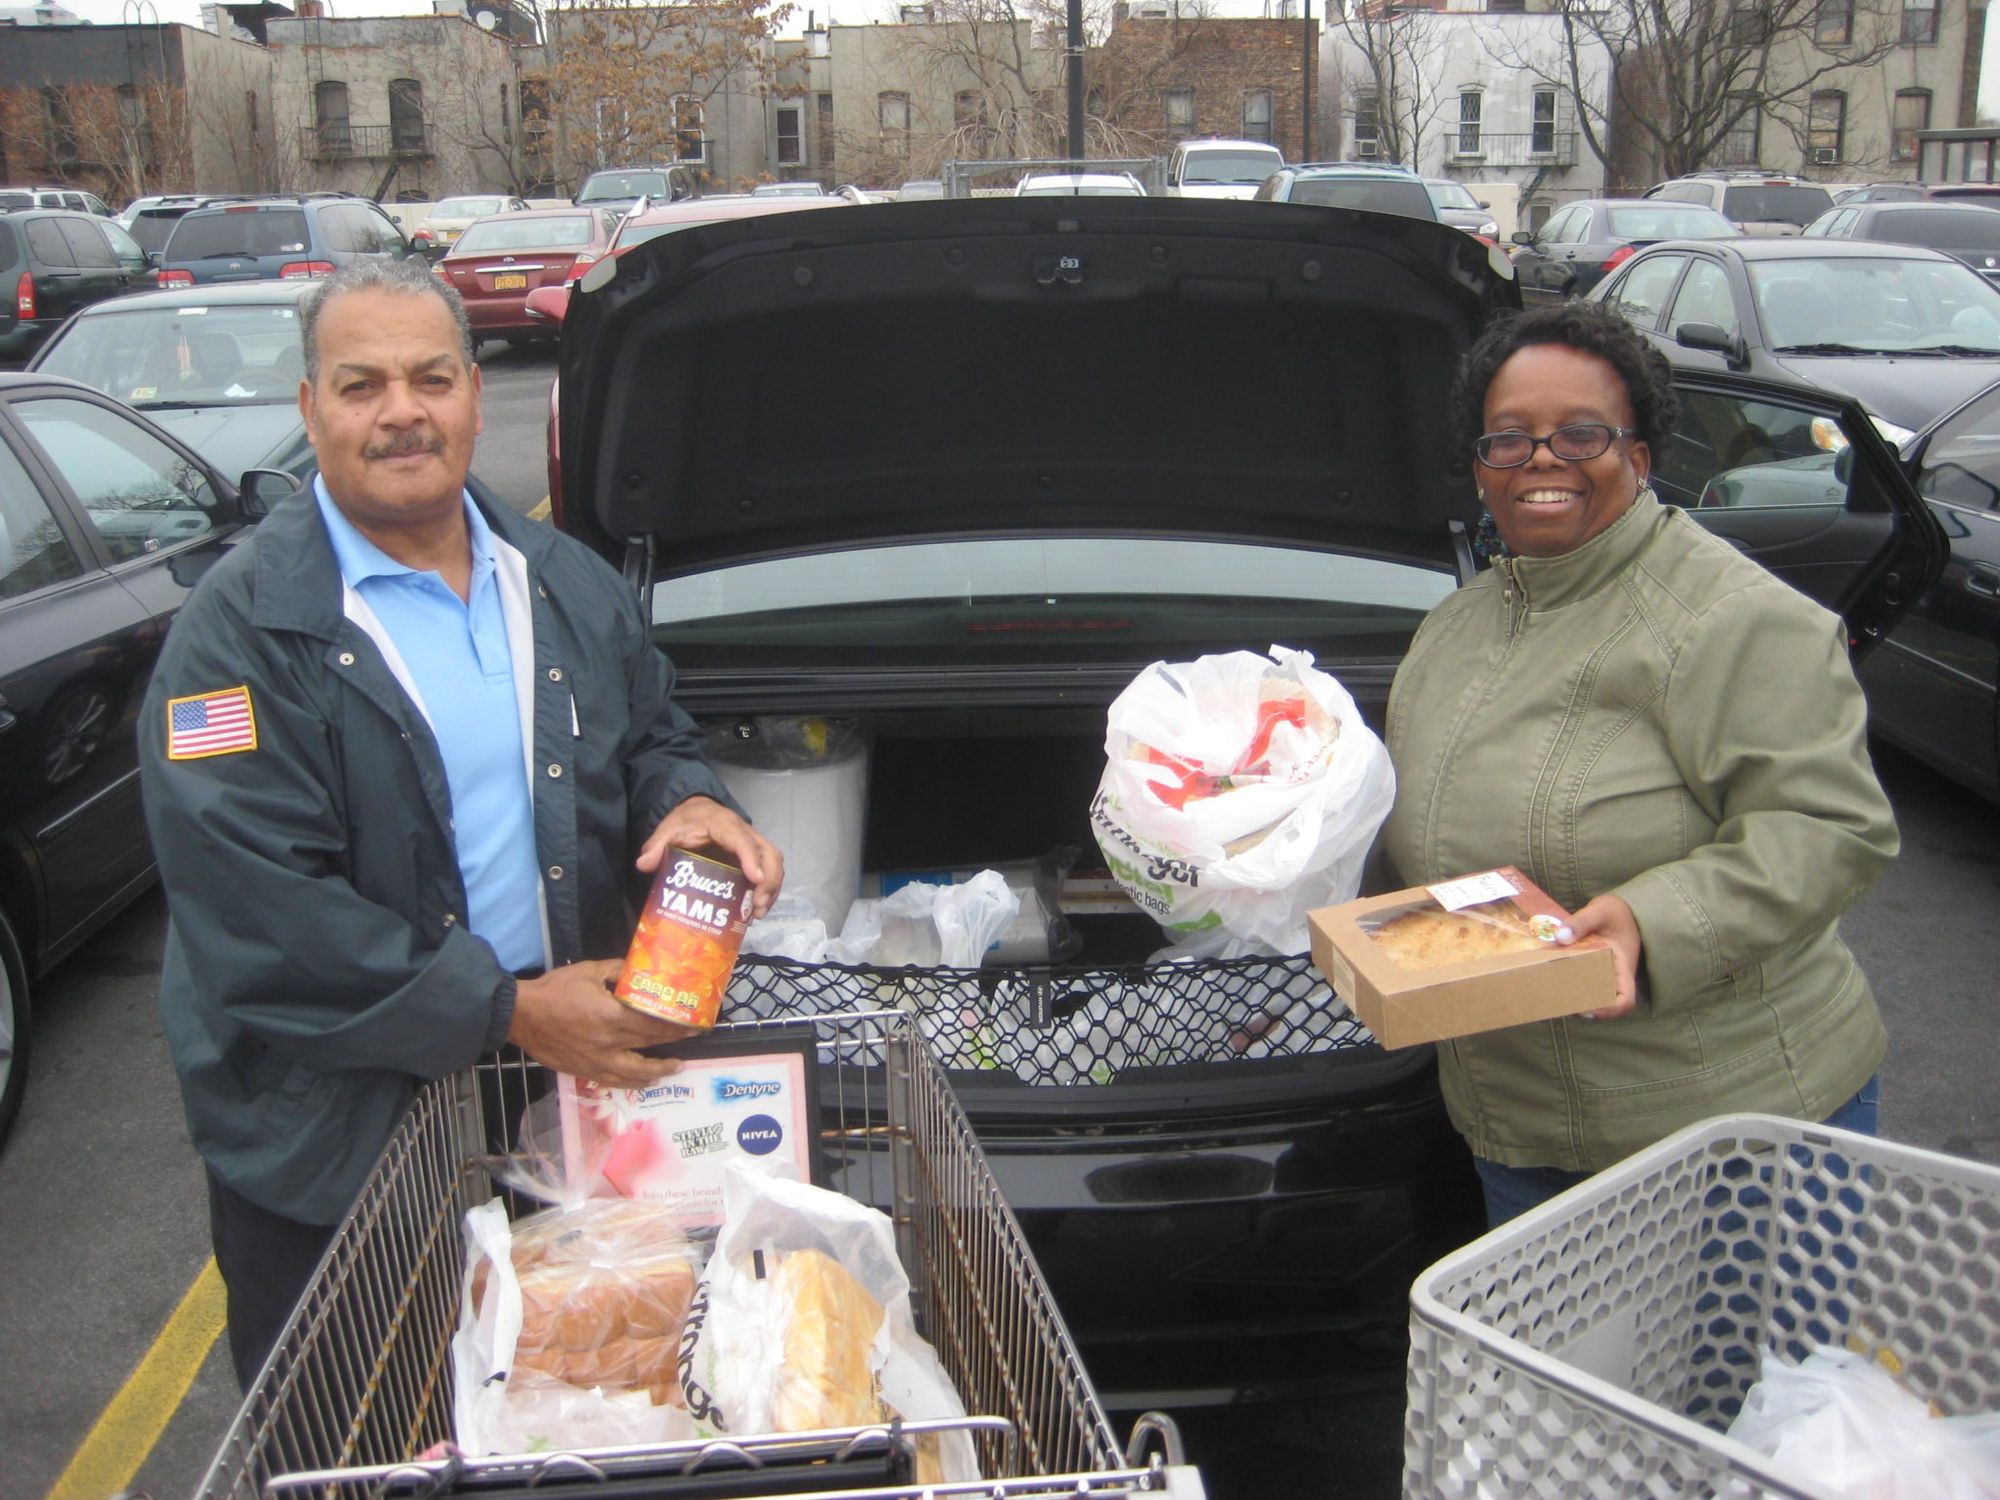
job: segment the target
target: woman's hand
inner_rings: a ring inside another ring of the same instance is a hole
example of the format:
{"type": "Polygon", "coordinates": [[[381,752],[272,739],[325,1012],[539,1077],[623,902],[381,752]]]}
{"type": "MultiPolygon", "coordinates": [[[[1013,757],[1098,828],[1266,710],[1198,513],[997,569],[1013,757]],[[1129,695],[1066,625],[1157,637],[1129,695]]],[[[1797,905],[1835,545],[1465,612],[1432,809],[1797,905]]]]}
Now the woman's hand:
{"type": "Polygon", "coordinates": [[[1617,988],[1615,1004],[1605,1008],[1583,1013],[1587,1019],[1608,1020],[1623,1017],[1635,1009],[1637,994],[1637,977],[1642,955],[1642,939],[1635,917],[1623,898],[1607,894],[1595,898],[1573,915],[1568,921],[1569,937],[1557,940],[1565,945],[1589,936],[1597,936],[1610,946],[1614,956],[1617,988]]]}
{"type": "Polygon", "coordinates": [[[705,845],[715,845],[735,859],[753,888],[753,918],[766,915],[783,881],[783,858],[779,851],[744,819],[712,798],[697,795],[686,798],[665,817],[646,841],[636,859],[637,868],[648,875],[656,871],[669,845],[698,850],[705,845]]]}

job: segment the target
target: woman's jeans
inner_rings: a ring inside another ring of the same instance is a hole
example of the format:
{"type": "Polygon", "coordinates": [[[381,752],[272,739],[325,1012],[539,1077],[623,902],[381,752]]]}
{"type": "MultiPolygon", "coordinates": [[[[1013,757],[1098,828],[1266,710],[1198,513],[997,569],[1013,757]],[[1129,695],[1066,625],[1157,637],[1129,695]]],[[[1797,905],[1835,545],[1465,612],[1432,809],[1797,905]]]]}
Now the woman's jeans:
{"type": "MultiPolygon", "coordinates": [[[[1474,1160],[1484,1194],[1489,1228],[1496,1228],[1594,1175],[1549,1167],[1510,1167],[1476,1156],[1474,1160]]],[[[1822,1122],[1828,1126],[1871,1136],[1877,1135],[1880,1082],[1879,1073],[1868,1080],[1854,1097],[1822,1122]]]]}

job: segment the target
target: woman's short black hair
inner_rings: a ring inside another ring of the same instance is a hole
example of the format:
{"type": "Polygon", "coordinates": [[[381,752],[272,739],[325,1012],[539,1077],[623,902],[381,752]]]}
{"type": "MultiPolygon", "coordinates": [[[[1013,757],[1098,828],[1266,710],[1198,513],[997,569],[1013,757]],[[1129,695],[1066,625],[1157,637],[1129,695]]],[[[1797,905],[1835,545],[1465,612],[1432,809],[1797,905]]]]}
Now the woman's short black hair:
{"type": "Polygon", "coordinates": [[[1522,348],[1540,344],[1560,344],[1598,356],[1609,363],[1624,382],[1638,435],[1658,456],[1678,424],[1679,407],[1668,362],[1622,316],[1603,303],[1573,300],[1526,310],[1494,320],[1477,339],[1462,360],[1451,394],[1450,415],[1457,451],[1467,453],[1484,430],[1484,403],[1490,384],[1503,364],[1522,348]]]}

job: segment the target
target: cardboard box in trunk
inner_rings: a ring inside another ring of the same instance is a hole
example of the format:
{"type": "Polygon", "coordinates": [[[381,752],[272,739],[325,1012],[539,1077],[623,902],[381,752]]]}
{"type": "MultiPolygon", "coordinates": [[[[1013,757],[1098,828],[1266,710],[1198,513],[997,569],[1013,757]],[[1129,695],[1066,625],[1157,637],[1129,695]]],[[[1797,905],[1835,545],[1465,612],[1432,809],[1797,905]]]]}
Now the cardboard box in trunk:
{"type": "Polygon", "coordinates": [[[1564,948],[1551,939],[1568,914],[1515,868],[1508,867],[1455,881],[1368,897],[1310,913],[1312,954],[1316,965],[1385,1048],[1397,1048],[1602,1008],[1616,1000],[1615,966],[1611,948],[1593,937],[1564,948]],[[1377,932],[1404,917],[1387,938],[1378,938],[1377,932]]]}

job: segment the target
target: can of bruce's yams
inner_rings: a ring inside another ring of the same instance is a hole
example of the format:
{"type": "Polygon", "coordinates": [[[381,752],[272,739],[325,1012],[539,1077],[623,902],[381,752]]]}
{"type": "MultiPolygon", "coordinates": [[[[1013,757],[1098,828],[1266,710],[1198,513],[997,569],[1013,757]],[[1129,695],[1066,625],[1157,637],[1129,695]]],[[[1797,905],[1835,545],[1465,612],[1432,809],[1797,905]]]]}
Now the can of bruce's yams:
{"type": "Polygon", "coordinates": [[[700,1031],[716,1025],[724,993],[748,922],[754,890],[739,867],[725,858],[670,846],[662,860],[614,992],[619,1001],[652,1016],[700,1031]]]}

